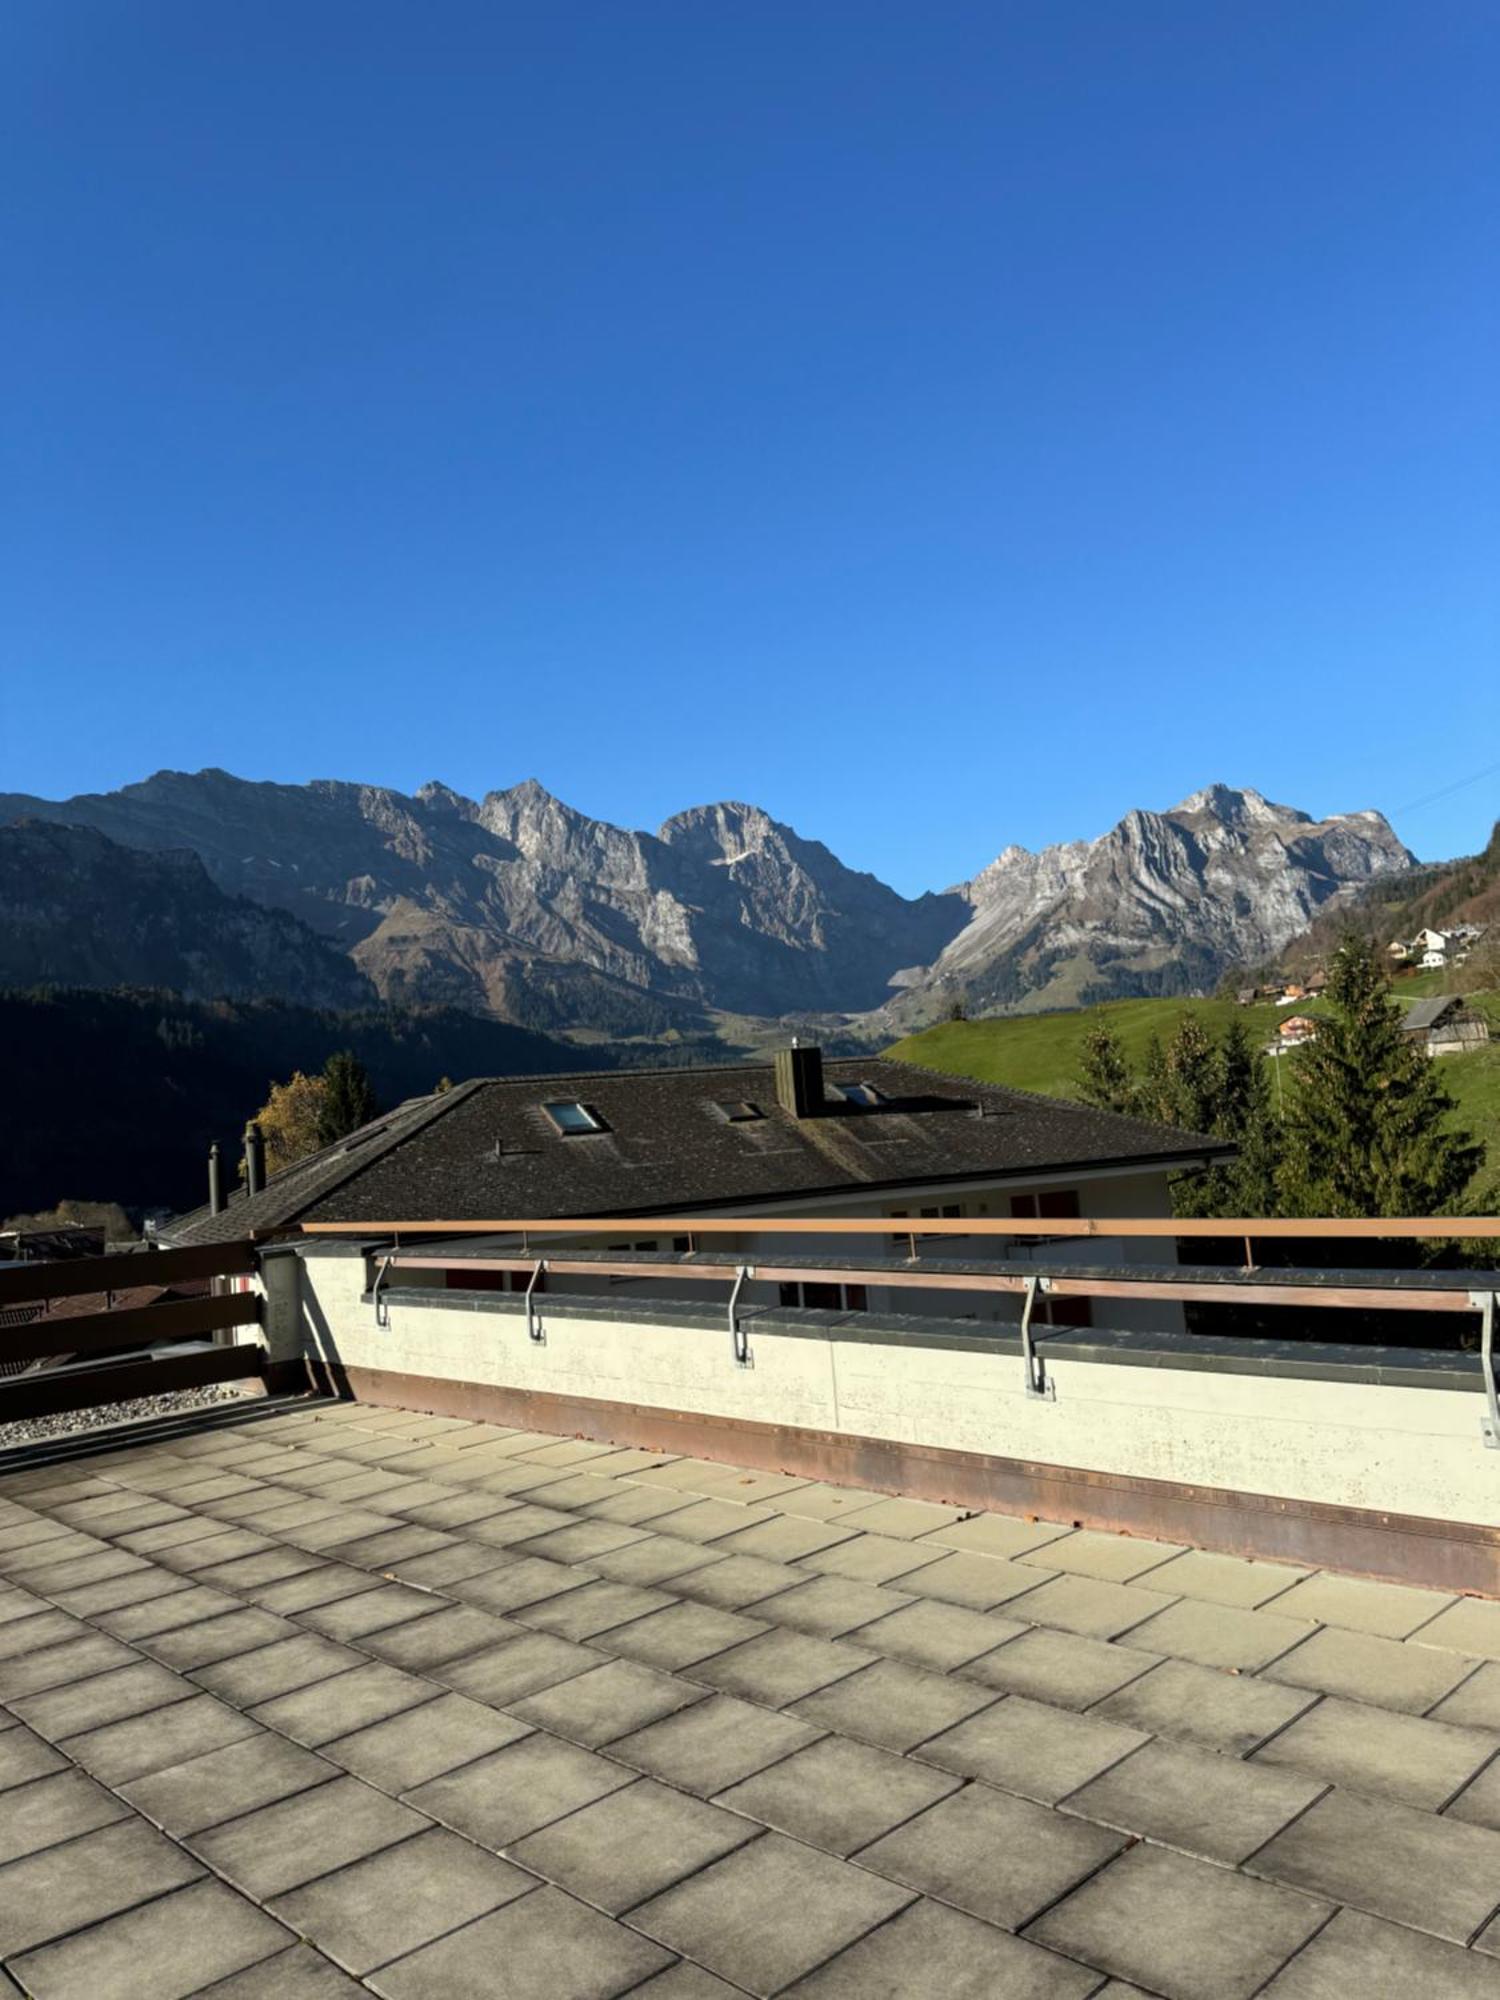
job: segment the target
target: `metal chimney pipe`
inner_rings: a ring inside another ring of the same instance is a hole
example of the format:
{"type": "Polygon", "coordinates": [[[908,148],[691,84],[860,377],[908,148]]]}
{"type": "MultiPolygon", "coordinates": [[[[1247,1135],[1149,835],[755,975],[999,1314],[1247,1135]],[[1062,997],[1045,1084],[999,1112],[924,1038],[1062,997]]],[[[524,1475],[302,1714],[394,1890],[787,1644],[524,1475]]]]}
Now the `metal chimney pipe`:
{"type": "Polygon", "coordinates": [[[216,1140],[210,1146],[208,1160],[209,1213],[216,1215],[222,1212],[226,1205],[224,1194],[221,1155],[219,1144],[216,1140]]]}
{"type": "Polygon", "coordinates": [[[253,1196],[261,1192],[265,1185],[265,1142],[262,1130],[258,1122],[252,1121],[246,1126],[244,1135],[247,1195],[253,1196]]]}

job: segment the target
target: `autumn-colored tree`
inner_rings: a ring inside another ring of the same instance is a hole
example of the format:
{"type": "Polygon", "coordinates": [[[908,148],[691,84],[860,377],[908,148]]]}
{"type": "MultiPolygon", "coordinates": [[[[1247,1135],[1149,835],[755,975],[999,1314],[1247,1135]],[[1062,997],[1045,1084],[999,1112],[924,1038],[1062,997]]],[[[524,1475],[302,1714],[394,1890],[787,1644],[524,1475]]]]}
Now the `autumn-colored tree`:
{"type": "Polygon", "coordinates": [[[272,1084],[267,1101],[254,1115],[265,1137],[267,1170],[273,1174],[317,1151],[322,1143],[319,1134],[327,1087],[323,1076],[308,1076],[299,1070],[286,1082],[272,1084]]]}

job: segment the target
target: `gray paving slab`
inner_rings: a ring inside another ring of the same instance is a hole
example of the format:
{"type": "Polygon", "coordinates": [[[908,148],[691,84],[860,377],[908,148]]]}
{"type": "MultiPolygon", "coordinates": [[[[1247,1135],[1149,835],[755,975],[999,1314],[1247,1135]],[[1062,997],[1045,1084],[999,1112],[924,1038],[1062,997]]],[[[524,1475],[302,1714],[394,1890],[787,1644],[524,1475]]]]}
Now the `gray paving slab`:
{"type": "Polygon", "coordinates": [[[434,1699],[440,1690],[430,1681],[374,1661],[253,1707],[248,1713],[258,1722],[312,1748],[434,1699]]]}
{"type": "Polygon", "coordinates": [[[187,1586],[179,1590],[94,1616],[94,1622],[118,1639],[132,1644],[139,1639],[242,1608],[242,1602],[229,1593],[180,1579],[187,1586]]]}
{"type": "Polygon", "coordinates": [[[1067,1817],[1031,1802],[974,1782],[857,1853],[860,1865],[1010,1930],[1018,1930],[1113,1856],[1127,1843],[1122,1834],[1067,1817]]]}
{"type": "Polygon", "coordinates": [[[8,1661],[24,1655],[90,1636],[90,1628],[81,1620],[60,1609],[40,1606],[33,1615],[15,1619],[0,1626],[0,1661],[8,1661]]]}
{"type": "Polygon", "coordinates": [[[872,1931],[788,1991],[786,2000],[873,2000],[873,1996],[888,1996],[888,2000],[916,2000],[916,1995],[941,1994],[945,2000],[1080,2000],[1095,1992],[1098,1975],[1041,1947],[923,1897],[891,1921],[872,1931]]]}
{"type": "Polygon", "coordinates": [[[670,1964],[670,1954],[638,1934],[553,1887],[544,1887],[370,1975],[369,1985],[388,2000],[493,2000],[497,1966],[503,1966],[505,2000],[609,2000],[639,1986],[642,1979],[670,1964]]]}
{"type": "MultiPolygon", "coordinates": [[[[936,1598],[976,1610],[990,1610],[1024,1597],[1051,1579],[1051,1571],[985,1554],[953,1550],[907,1575],[904,1588],[912,1596],[936,1598]]],[[[1026,1616],[1017,1601],[1015,1616],[1026,1616]]]]}
{"type": "Polygon", "coordinates": [[[547,1633],[528,1633],[523,1636],[425,1669],[429,1677],[478,1700],[502,1707],[606,1663],[608,1654],[547,1633]]]}
{"type": "Polygon", "coordinates": [[[1170,1659],[1097,1703],[1093,1712],[1152,1733],[1241,1757],[1247,1754],[1317,1701],[1317,1692],[1286,1687],[1260,1679],[1170,1659]]]}
{"type": "Polygon", "coordinates": [[[113,1785],[253,1735],[256,1726],[237,1710],[205,1693],[65,1738],[64,1747],[78,1763],[105,1782],[113,1785]]]}
{"type": "Polygon", "coordinates": [[[816,1576],[761,1601],[760,1615],[765,1621],[811,1635],[830,1639],[850,1635],[860,1627],[914,1602],[913,1596],[895,1589],[834,1576],[816,1576]]]}
{"type": "Polygon", "coordinates": [[[422,1812],[492,1850],[498,1850],[633,1781],[634,1771],[583,1748],[536,1732],[494,1754],[415,1788],[407,1797],[422,1812]]]}
{"type": "Polygon", "coordinates": [[[244,1597],[262,1586],[303,1574],[318,1567],[320,1559],[304,1551],[278,1547],[260,1554],[243,1557],[197,1572],[198,1580],[213,1587],[226,1589],[244,1597]]]}
{"type": "Polygon", "coordinates": [[[1500,1661],[1500,1599],[1465,1597],[1441,1612],[1414,1635],[1414,1644],[1455,1649],[1463,1654],[1500,1661]]]}
{"type": "Polygon", "coordinates": [[[999,1613],[983,1613],[937,1600],[918,1600],[859,1629],[858,1642],[860,1648],[938,1671],[958,1670],[1026,1630],[1024,1625],[999,1613]]]}
{"type": "Polygon", "coordinates": [[[1333,1628],[1323,1628],[1264,1669],[1267,1678],[1413,1714],[1425,1714],[1466,1677],[1475,1662],[1453,1651],[1333,1628]]]}
{"type": "Polygon", "coordinates": [[[510,1846],[513,1861],[615,1917],[760,1835],[762,1828],[751,1820],[642,1777],[510,1846]]]}
{"type": "Polygon", "coordinates": [[[0,1957],[11,1958],[196,1879],[205,1872],[200,1863],[135,1816],[0,1867],[0,1957]]]}
{"type": "Polygon", "coordinates": [[[230,1819],[235,1819],[340,1776],[339,1768],[273,1732],[257,1731],[254,1735],[119,1784],[120,1796],[175,1839],[194,1834],[230,1819]]]}
{"type": "Polygon", "coordinates": [[[772,1708],[780,1708],[871,1664],[876,1654],[850,1642],[816,1637],[778,1627],[685,1670],[691,1678],[719,1690],[772,1708]]]}
{"type": "Polygon", "coordinates": [[[707,1971],[681,1960],[631,1990],[630,2000],[743,2000],[743,1989],[732,1987],[707,1971]]]}
{"type": "Polygon", "coordinates": [[[423,1616],[360,1637],[360,1650],[408,1671],[421,1672],[524,1635],[525,1627],[472,1606],[439,1603],[438,1607],[423,1616]]]}
{"type": "Polygon", "coordinates": [[[1349,2000],[1350,1996],[1400,1995],[1422,2000],[1493,2000],[1500,1991],[1500,1968],[1477,1954],[1356,1911],[1344,1909],[1299,1952],[1265,1989],[1265,2000],[1349,2000]]]}
{"type": "Polygon", "coordinates": [[[329,1638],[341,1641],[357,1639],[422,1616],[436,1608],[430,1594],[399,1583],[380,1583],[358,1594],[342,1595],[331,1601],[301,1609],[297,1614],[298,1623],[329,1638]]]}
{"type": "Polygon", "coordinates": [[[702,1544],[664,1532],[658,1533],[633,1529],[630,1541],[589,1557],[589,1567],[607,1580],[644,1586],[658,1585],[686,1572],[703,1568],[708,1552],[702,1544]]]}
{"type": "Polygon", "coordinates": [[[498,1710],[451,1692],[323,1745],[320,1754],[385,1791],[398,1794],[515,1742],[528,1733],[530,1725],[498,1710]]]}
{"type": "Polygon", "coordinates": [[[1437,1811],[1500,1751],[1500,1734],[1468,1729],[1332,1697],[1320,1702],[1255,1753],[1257,1763],[1289,1766],[1352,1790],[1437,1811]]]}
{"type": "Polygon", "coordinates": [[[896,1660],[880,1659],[851,1676],[837,1681],[791,1705],[788,1712],[816,1726],[895,1751],[907,1751],[993,1704],[998,1697],[990,1690],[896,1660]]]}
{"type": "Polygon", "coordinates": [[[757,1556],[743,1554],[735,1555],[719,1550],[710,1554],[699,1568],[679,1573],[671,1581],[672,1594],[724,1610],[755,1610],[762,1602],[806,1580],[801,1570],[757,1556]]]}
{"type": "MultiPolygon", "coordinates": [[[[1186,1597],[1131,1629],[1128,1640],[1135,1647],[1208,1667],[1237,1671],[1260,1671],[1309,1637],[1316,1628],[1307,1620],[1280,1617],[1275,1610],[1245,1609],[1186,1597]]],[[[1141,1585],[1126,1586],[1139,1593],[1141,1585]]]]}
{"type": "Polygon", "coordinates": [[[422,1814],[352,1777],[336,1776],[325,1784],[302,1790],[238,1817],[182,1837],[219,1874],[256,1899],[263,1902],[423,1830],[429,1823],[422,1814]]]}
{"type": "Polygon", "coordinates": [[[260,1908],[220,1882],[209,1880],[193,1884],[12,1961],[27,1991],[52,2000],[182,2000],[209,1985],[277,1954],[293,1942],[291,1933],[260,1908]]]}
{"type": "Polygon", "coordinates": [[[279,1578],[273,1582],[243,1587],[245,1596],[265,1609],[300,1619],[305,1611],[348,1597],[366,1593],[372,1588],[369,1574],[355,1568],[318,1558],[310,1567],[279,1578]]]}
{"type": "Polygon", "coordinates": [[[1487,1730],[1500,1735],[1500,1663],[1485,1662],[1478,1667],[1451,1693],[1429,1711],[1430,1719],[1487,1730]]]}
{"type": "Polygon", "coordinates": [[[1143,1733],[1126,1725],[1058,1709],[1018,1695],[1005,1698],[923,1744],[912,1754],[922,1760],[963,1777],[984,1779],[988,1784],[1052,1805],[1148,1741],[1143,1733]]]}
{"type": "Polygon", "coordinates": [[[631,1658],[666,1671],[683,1671],[769,1629],[768,1617],[756,1617],[690,1601],[672,1603],[666,1608],[596,1635],[595,1644],[603,1651],[631,1658]]]}
{"type": "Polygon", "coordinates": [[[524,1605],[511,1613],[515,1621],[533,1629],[553,1632],[568,1639],[584,1643],[611,1629],[670,1606],[675,1600],[665,1591],[601,1579],[584,1581],[579,1588],[548,1596],[540,1602],[524,1605]]]}
{"type": "Polygon", "coordinates": [[[715,1696],[610,1744],[610,1758],[699,1796],[710,1797],[807,1744],[821,1733],[814,1725],[723,1695],[715,1696]]]}
{"type": "Polygon", "coordinates": [[[630,1912],[631,1926],[756,1996],[772,1995],[886,1920],[912,1899],[906,1889],[773,1832],[710,1866],[630,1912]],[[786,1921],[791,1908],[797,1911],[796,1922],[786,1921]]]}
{"type": "Polygon", "coordinates": [[[365,1663],[363,1653],[313,1633],[302,1633],[195,1669],[192,1677],[200,1687],[245,1709],[298,1690],[365,1663]]]}
{"type": "Polygon", "coordinates": [[[0,1809],[0,1865],[130,1816],[129,1809],[117,1796],[76,1769],[64,1769],[53,1775],[41,1776],[11,1792],[0,1809]]]}
{"type": "Polygon", "coordinates": [[[536,1877],[442,1828],[432,1828],[298,1888],[270,1903],[272,1913],[354,1975],[363,1975],[481,1917],[535,1888],[536,1877]]]}
{"type": "Polygon", "coordinates": [[[182,1674],[299,1635],[298,1626],[262,1608],[245,1608],[137,1640],[139,1649],[182,1674]]]}
{"type": "Polygon", "coordinates": [[[1151,1670],[1159,1661],[1159,1656],[1118,1643],[1102,1641],[1051,1628],[1036,1627],[963,1667],[963,1675],[997,1691],[1027,1695],[1059,1707],[1085,1710],[1151,1670]]]}
{"type": "Polygon", "coordinates": [[[1027,1936],[1096,1967],[1180,2000],[1247,2000],[1307,1942],[1332,1913],[1329,1903],[1147,1843],[1140,1843],[1033,1923],[1027,1936]]]}
{"type": "Polygon", "coordinates": [[[961,1778],[873,1746],[830,1735],[721,1793],[717,1802],[824,1851],[844,1858],[958,1789],[961,1778]]]}
{"type": "Polygon", "coordinates": [[[1500,1896],[1500,1833],[1390,1802],[1334,1790],[1244,1864],[1253,1873],[1459,1943],[1465,1943],[1493,1913],[1500,1896]]]}
{"type": "Polygon", "coordinates": [[[568,1525],[550,1530],[516,1545],[518,1552],[568,1564],[581,1563],[592,1567],[598,1558],[618,1553],[636,1543],[648,1538],[643,1530],[623,1525],[591,1520],[571,1520],[568,1525]]]}
{"type": "Polygon", "coordinates": [[[812,1554],[851,1539],[856,1530],[833,1521],[818,1521],[778,1513],[774,1518],[744,1527],[723,1538],[715,1544],[733,1554],[762,1557],[773,1562],[793,1564],[812,1554]]]}
{"type": "Polygon", "coordinates": [[[859,1519],[850,1523],[857,1531],[853,1538],[803,1558],[798,1567],[818,1574],[833,1575],[870,1583],[897,1583],[948,1552],[946,1546],[930,1541],[914,1542],[892,1536],[862,1531],[859,1519]]]}
{"type": "Polygon", "coordinates": [[[1468,1823],[1500,1831],[1500,1759],[1495,1759],[1486,1765],[1446,1808],[1447,1816],[1468,1823]]]}
{"type": "Polygon", "coordinates": [[[1063,1572],[1123,1583],[1142,1578],[1185,1551],[1184,1546],[1125,1534],[1082,1529],[1047,1542],[1041,1550],[1024,1551],[1018,1559],[1051,1572],[1063,1572]]]}
{"type": "Polygon", "coordinates": [[[15,1723],[8,1716],[0,1728],[0,1793],[69,1767],[68,1758],[31,1731],[15,1723]]]}
{"type": "Polygon", "coordinates": [[[1299,1582],[1276,1599],[1274,1609],[1279,1614],[1394,1639],[1404,1639],[1434,1619],[1437,1614],[1455,1602],[1452,1594],[1322,1571],[1299,1582]]]}
{"type": "Polygon", "coordinates": [[[41,1692],[9,1698],[9,1705],[22,1720],[49,1740],[57,1741],[148,1710],[160,1709],[191,1696],[192,1685],[155,1662],[140,1660],[127,1652],[128,1664],[114,1665],[86,1677],[48,1686],[41,1692]]]}
{"type": "Polygon", "coordinates": [[[705,1699],[707,1690],[688,1681],[628,1659],[618,1659],[511,1703],[510,1714],[585,1747],[598,1747],[705,1699]]]}
{"type": "Polygon", "coordinates": [[[139,1657],[130,1647],[104,1633],[88,1632],[81,1636],[30,1650],[0,1663],[0,1700],[11,1703],[44,1690],[79,1682],[138,1661],[139,1657]]]}
{"type": "Polygon", "coordinates": [[[1154,1739],[1067,1798],[1066,1811],[1232,1867],[1260,1848],[1323,1794],[1327,1783],[1296,1772],[1264,1767],[1190,1745],[1154,1739]]]}
{"type": "MultiPolygon", "coordinates": [[[[454,1581],[446,1588],[458,1599],[501,1614],[517,1613],[581,1588],[596,1580],[589,1570],[523,1557],[473,1576],[454,1581]]],[[[609,1586],[617,1591],[625,1586],[609,1586]]]]}
{"type": "Polygon", "coordinates": [[[125,1573],[94,1584],[57,1594],[53,1601],[63,1609],[79,1617],[92,1619],[102,1612],[174,1594],[192,1588],[191,1579],[150,1566],[142,1570],[125,1573]]]}

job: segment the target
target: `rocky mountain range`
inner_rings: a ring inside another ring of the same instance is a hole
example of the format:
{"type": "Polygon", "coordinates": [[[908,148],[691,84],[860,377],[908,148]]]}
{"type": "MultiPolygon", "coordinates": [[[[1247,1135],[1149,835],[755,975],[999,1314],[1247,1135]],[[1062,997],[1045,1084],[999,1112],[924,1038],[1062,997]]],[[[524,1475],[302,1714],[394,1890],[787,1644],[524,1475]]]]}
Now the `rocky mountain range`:
{"type": "MultiPolygon", "coordinates": [[[[344,954],[385,1000],[452,1004],[534,1028],[622,1038],[754,1034],[746,1018],[805,1017],[848,1037],[882,1041],[962,1004],[970,1011],[1032,1010],[1124,994],[1198,991],[1230,966],[1263,960],[1361,885],[1415,865],[1381,814],[1364,810],[1319,821],[1250,792],[1213,785],[1165,813],[1133,811],[1106,835],[1031,852],[1010,846],[970,881],[910,900],[749,804],[727,803],[688,809],[652,833],[628,831],[573,811],[532,780],[473,801],[435,782],[410,795],[350,783],[268,784],[213,771],[159,774],[114,792],[55,801],[0,794],[0,825],[19,817],[88,828],[129,850],[191,850],[222,894],[286,915],[344,954]]],[[[53,883],[60,917],[67,894],[53,883]]]]}
{"type": "Polygon", "coordinates": [[[125,847],[84,826],[26,820],[0,828],[0,986],[166,987],[188,998],[281,999],[293,994],[309,1007],[346,1010],[374,1004],[375,988],[350,960],[287,913],[227,894],[214,883],[196,853],[176,847],[151,851],[125,847]]]}

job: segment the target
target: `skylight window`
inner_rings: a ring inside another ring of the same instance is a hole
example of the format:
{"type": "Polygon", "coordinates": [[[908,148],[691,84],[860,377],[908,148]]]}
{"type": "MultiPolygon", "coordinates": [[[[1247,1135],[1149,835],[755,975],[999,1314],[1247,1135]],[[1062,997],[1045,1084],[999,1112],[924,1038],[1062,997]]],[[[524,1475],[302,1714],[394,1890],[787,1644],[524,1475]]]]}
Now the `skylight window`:
{"type": "Polygon", "coordinates": [[[884,1094],[874,1085],[867,1081],[854,1084],[838,1086],[840,1093],[848,1104],[866,1108],[876,1107],[887,1101],[884,1094]]]}
{"type": "Polygon", "coordinates": [[[564,1136],[576,1136],[607,1131],[609,1127],[596,1111],[578,1101],[555,1101],[545,1103],[542,1108],[558,1132],[564,1136]]]}
{"type": "Polygon", "coordinates": [[[717,1108],[727,1122],[748,1122],[761,1119],[764,1114],[758,1105],[749,1101],[719,1101],[717,1108]]]}

